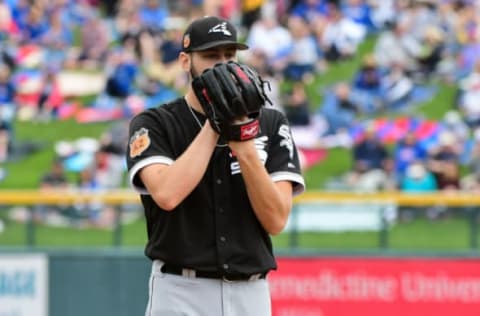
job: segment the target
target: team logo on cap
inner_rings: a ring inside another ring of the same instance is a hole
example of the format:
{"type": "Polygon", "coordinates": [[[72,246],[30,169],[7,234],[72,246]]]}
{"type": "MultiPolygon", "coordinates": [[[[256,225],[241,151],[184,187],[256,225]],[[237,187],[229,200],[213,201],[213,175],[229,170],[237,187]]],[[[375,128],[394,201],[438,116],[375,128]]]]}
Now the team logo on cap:
{"type": "Polygon", "coordinates": [[[221,23],[216,25],[209,30],[208,33],[218,33],[220,32],[227,36],[232,36],[232,34],[227,28],[227,22],[223,22],[221,23]]]}
{"type": "Polygon", "coordinates": [[[141,128],[132,135],[134,136],[131,137],[129,142],[130,156],[132,158],[139,156],[150,146],[151,140],[150,142],[149,132],[146,128],[141,128]]]}
{"type": "Polygon", "coordinates": [[[185,49],[189,47],[191,42],[190,37],[190,35],[188,34],[186,34],[183,39],[183,48],[185,49]]]}

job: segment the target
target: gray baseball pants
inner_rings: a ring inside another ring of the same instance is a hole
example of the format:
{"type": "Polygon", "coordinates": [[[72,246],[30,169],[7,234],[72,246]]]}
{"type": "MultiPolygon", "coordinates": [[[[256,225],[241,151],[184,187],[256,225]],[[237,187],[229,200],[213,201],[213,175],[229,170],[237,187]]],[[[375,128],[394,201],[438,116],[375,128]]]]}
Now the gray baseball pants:
{"type": "Polygon", "coordinates": [[[261,316],[271,316],[271,301],[268,283],[266,279],[261,279],[246,281],[228,281],[217,279],[200,278],[162,273],[161,268],[164,263],[156,259],[152,265],[152,270],[149,282],[149,298],[145,315],[150,316],[261,316]]]}

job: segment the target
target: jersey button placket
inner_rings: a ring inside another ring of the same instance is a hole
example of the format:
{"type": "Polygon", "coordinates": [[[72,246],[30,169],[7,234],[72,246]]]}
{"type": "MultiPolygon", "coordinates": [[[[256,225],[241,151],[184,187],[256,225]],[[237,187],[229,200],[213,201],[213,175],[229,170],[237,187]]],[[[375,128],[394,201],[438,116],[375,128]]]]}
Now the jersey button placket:
{"type": "MultiPolygon", "coordinates": [[[[221,185],[223,183],[222,179],[218,178],[215,181],[217,185],[221,185]]],[[[225,213],[224,212],[224,208],[220,207],[219,206],[218,211],[221,214],[225,213]]]]}
{"type": "Polygon", "coordinates": [[[228,161],[228,157],[226,157],[224,151],[216,153],[219,159],[226,159],[225,164],[220,164],[216,165],[212,175],[213,175],[213,185],[215,189],[214,202],[214,208],[216,211],[217,216],[215,225],[216,243],[218,254],[218,266],[222,271],[227,271],[229,267],[227,261],[230,256],[227,241],[228,234],[226,229],[227,225],[225,214],[227,214],[226,203],[228,180],[224,178],[225,176],[225,166],[229,166],[228,161]]]}

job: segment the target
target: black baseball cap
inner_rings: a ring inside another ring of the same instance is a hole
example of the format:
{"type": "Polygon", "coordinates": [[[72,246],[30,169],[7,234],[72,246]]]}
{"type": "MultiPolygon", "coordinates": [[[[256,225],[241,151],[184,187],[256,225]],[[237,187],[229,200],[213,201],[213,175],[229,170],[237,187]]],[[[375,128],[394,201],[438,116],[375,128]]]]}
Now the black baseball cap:
{"type": "Polygon", "coordinates": [[[195,20],[188,26],[183,36],[182,51],[187,52],[200,51],[223,45],[234,45],[239,50],[243,50],[248,49],[248,46],[237,41],[237,32],[234,26],[229,21],[213,16],[207,16],[195,20]]]}

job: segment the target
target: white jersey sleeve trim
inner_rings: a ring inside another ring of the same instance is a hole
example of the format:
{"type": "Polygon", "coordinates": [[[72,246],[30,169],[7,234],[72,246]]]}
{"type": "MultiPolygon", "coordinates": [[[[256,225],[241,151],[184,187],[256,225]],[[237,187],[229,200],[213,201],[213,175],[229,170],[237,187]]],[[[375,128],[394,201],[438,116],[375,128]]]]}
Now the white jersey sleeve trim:
{"type": "Polygon", "coordinates": [[[129,174],[129,182],[132,188],[136,190],[138,193],[143,194],[149,195],[148,191],[143,186],[139,186],[134,184],[134,180],[138,172],[143,168],[149,165],[154,164],[162,164],[169,165],[173,164],[173,160],[170,158],[163,156],[152,156],[138,162],[130,169],[129,174]]]}
{"type": "Polygon", "coordinates": [[[302,176],[296,173],[282,171],[280,172],[275,172],[269,175],[271,176],[271,177],[274,182],[283,181],[291,181],[293,184],[293,194],[294,196],[304,192],[305,190],[305,184],[304,180],[302,176]]]}

